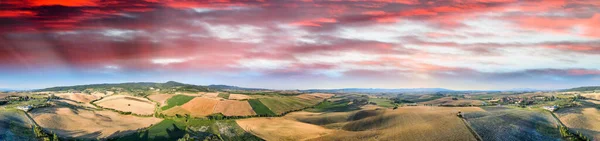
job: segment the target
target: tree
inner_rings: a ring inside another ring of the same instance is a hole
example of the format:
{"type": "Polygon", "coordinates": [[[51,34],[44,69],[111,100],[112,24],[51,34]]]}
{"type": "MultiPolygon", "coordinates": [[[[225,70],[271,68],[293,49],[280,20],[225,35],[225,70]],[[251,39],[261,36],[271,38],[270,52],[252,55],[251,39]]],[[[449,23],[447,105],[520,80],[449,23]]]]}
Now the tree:
{"type": "Polygon", "coordinates": [[[186,122],[188,122],[190,118],[191,118],[189,114],[185,114],[186,122]]]}
{"type": "Polygon", "coordinates": [[[59,141],[59,138],[58,137],[54,132],[53,137],[53,141],[59,141]]]}
{"type": "Polygon", "coordinates": [[[183,137],[178,139],[177,141],[186,141],[190,140],[190,135],[189,134],[185,134],[183,137]]]}

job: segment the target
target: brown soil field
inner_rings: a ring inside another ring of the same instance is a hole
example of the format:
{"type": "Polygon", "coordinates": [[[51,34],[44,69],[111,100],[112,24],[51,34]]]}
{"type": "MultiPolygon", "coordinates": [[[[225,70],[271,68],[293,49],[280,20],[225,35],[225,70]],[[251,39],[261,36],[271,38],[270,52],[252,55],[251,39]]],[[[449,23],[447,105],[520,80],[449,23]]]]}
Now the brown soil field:
{"type": "Polygon", "coordinates": [[[164,114],[170,116],[176,116],[176,114],[182,115],[189,114],[191,113],[185,109],[183,109],[183,108],[179,106],[174,106],[176,107],[169,108],[168,110],[161,112],[164,114]]]}
{"type": "Polygon", "coordinates": [[[251,99],[251,97],[247,95],[239,94],[230,94],[229,99],[234,100],[238,100],[251,99]]]}
{"type": "Polygon", "coordinates": [[[222,113],[223,115],[230,116],[239,116],[256,115],[250,104],[246,101],[229,100],[225,100],[223,101],[219,101],[217,105],[215,107],[213,113],[222,113]]]}
{"type": "Polygon", "coordinates": [[[314,93],[310,94],[304,94],[296,96],[296,97],[309,100],[324,99],[329,98],[333,96],[334,96],[334,94],[330,94],[318,93],[314,93]]]}
{"type": "Polygon", "coordinates": [[[581,94],[581,96],[592,99],[599,100],[600,100],[600,93],[589,93],[587,94],[581,94]]]}
{"type": "Polygon", "coordinates": [[[63,93],[59,94],[56,94],[54,95],[62,98],[67,99],[68,99],[76,101],[85,103],[89,103],[89,102],[100,98],[100,96],[91,95],[78,93],[63,93]]]}
{"type": "Polygon", "coordinates": [[[106,96],[106,94],[102,92],[94,92],[90,94],[97,97],[102,97],[106,96]]]}
{"type": "Polygon", "coordinates": [[[591,140],[600,140],[600,110],[592,107],[585,108],[581,108],[576,108],[559,109],[556,113],[560,120],[568,127],[573,130],[578,131],[587,136],[594,138],[591,140]]]}
{"type": "MultiPolygon", "coordinates": [[[[203,96],[206,92],[200,92],[193,94],[187,93],[183,93],[181,94],[191,96],[198,97],[203,96]]],[[[175,95],[177,95],[176,93],[175,95]]]]}
{"type": "Polygon", "coordinates": [[[345,130],[339,132],[318,138],[313,140],[363,140],[375,138],[378,140],[417,140],[426,141],[449,140],[459,140],[463,141],[476,139],[470,132],[465,124],[455,115],[459,111],[463,112],[480,111],[484,111],[480,108],[476,107],[441,107],[413,106],[409,107],[402,107],[396,110],[387,109],[382,112],[365,112],[371,114],[355,113],[349,116],[355,119],[345,123],[333,123],[345,130]]]}
{"type": "Polygon", "coordinates": [[[421,104],[425,104],[442,105],[482,105],[483,103],[483,101],[479,100],[463,99],[459,98],[458,100],[452,100],[452,98],[450,97],[444,97],[442,98],[441,98],[429,101],[418,103],[421,104]]]}
{"type": "Polygon", "coordinates": [[[57,100],[54,101],[55,105],[57,103],[64,103],[75,106],[80,106],[92,108],[96,108],[96,107],[89,103],[78,103],[71,100],[61,99],[57,100]]]}
{"type": "Polygon", "coordinates": [[[362,110],[372,110],[381,108],[385,108],[386,107],[382,107],[377,105],[368,104],[360,107],[362,110]]]}
{"type": "Polygon", "coordinates": [[[150,117],[145,118],[128,115],[123,115],[110,111],[105,110],[103,111],[94,111],[79,109],[74,110],[69,108],[55,107],[45,108],[35,109],[30,112],[33,118],[39,125],[45,129],[53,132],[60,136],[87,139],[100,139],[108,137],[125,135],[126,134],[136,132],[137,129],[144,128],[161,121],[161,119],[150,117]]]}
{"type": "Polygon", "coordinates": [[[94,102],[99,106],[101,106],[105,108],[110,108],[115,109],[121,111],[130,112],[138,114],[146,115],[150,115],[154,113],[155,105],[154,103],[146,99],[131,96],[121,95],[112,95],[114,96],[107,97],[101,100],[94,102]]]}
{"type": "Polygon", "coordinates": [[[172,97],[176,95],[174,94],[154,94],[149,96],[148,97],[148,98],[160,103],[161,106],[164,106],[165,105],[167,100],[172,97]]]}
{"type": "Polygon", "coordinates": [[[347,112],[319,113],[303,112],[293,112],[281,118],[257,118],[238,120],[238,124],[247,131],[267,140],[321,140],[325,141],[336,140],[354,140],[358,141],[367,140],[418,140],[427,141],[450,140],[473,141],[477,139],[474,136],[468,129],[461,119],[456,116],[457,111],[465,112],[484,111],[478,107],[439,107],[417,106],[401,107],[396,110],[389,109],[371,110],[366,110],[347,112]]]}
{"type": "Polygon", "coordinates": [[[215,107],[219,101],[220,100],[207,98],[201,97],[197,97],[182,105],[181,107],[191,113],[191,116],[197,117],[201,117],[206,116],[212,114],[215,107]]]}
{"type": "Polygon", "coordinates": [[[280,141],[287,140],[305,140],[319,137],[333,133],[336,130],[327,129],[320,126],[304,123],[288,119],[282,118],[251,118],[249,119],[245,119],[237,120],[238,125],[246,131],[251,133],[266,140],[276,140],[280,141]]]}
{"type": "Polygon", "coordinates": [[[586,102],[592,103],[600,106],[600,100],[590,99],[584,100],[586,102]]]}
{"type": "Polygon", "coordinates": [[[205,93],[201,96],[207,98],[215,98],[220,99],[220,97],[218,97],[218,93],[205,93]]]}

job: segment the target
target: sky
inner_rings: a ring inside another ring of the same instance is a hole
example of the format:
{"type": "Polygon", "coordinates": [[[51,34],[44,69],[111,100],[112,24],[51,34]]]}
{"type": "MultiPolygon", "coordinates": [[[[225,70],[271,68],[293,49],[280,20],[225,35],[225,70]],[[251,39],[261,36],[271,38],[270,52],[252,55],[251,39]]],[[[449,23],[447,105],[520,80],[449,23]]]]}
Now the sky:
{"type": "Polygon", "coordinates": [[[28,89],[82,84],[132,82],[165,82],[170,80],[200,85],[223,84],[247,87],[282,89],[335,88],[444,88],[460,90],[491,90],[521,88],[556,89],[595,85],[600,85],[600,0],[540,1],[502,0],[446,0],[442,1],[412,0],[257,0],[171,1],[149,0],[130,1],[80,0],[0,0],[0,88],[28,89]]]}

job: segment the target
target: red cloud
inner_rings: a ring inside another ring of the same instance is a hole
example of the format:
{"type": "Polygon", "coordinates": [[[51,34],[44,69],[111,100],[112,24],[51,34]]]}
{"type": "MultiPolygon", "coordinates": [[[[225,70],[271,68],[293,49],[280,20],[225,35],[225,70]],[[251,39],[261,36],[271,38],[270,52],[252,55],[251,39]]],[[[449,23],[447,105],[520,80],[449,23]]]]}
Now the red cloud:
{"type": "Polygon", "coordinates": [[[319,27],[322,25],[320,24],[331,23],[336,23],[337,21],[336,19],[328,18],[320,18],[316,19],[304,21],[301,21],[292,23],[292,25],[307,26],[314,26],[319,27]]]}
{"type": "Polygon", "coordinates": [[[5,18],[8,17],[30,17],[35,15],[35,13],[30,11],[14,10],[16,11],[4,10],[0,10],[0,18],[5,17],[5,18]]]}
{"type": "Polygon", "coordinates": [[[73,6],[98,6],[97,2],[99,1],[95,0],[32,0],[31,2],[31,6],[45,6],[54,5],[73,6]]]}

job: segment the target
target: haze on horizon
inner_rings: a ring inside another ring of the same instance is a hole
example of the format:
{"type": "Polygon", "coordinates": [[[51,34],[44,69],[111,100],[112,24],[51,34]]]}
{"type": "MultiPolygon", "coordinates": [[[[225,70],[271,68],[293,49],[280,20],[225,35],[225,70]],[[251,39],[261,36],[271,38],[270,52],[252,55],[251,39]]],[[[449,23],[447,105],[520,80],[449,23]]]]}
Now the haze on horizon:
{"type": "Polygon", "coordinates": [[[342,88],[445,88],[459,90],[490,90],[521,88],[557,89],[600,84],[600,1],[524,1],[510,0],[450,1],[386,0],[317,1],[305,0],[292,1],[264,0],[249,1],[225,0],[205,2],[181,1],[122,1],[116,2],[89,0],[55,1],[1,0],[0,8],[0,88],[41,88],[57,86],[102,83],[175,81],[199,85],[220,84],[248,87],[279,89],[342,88]]]}

